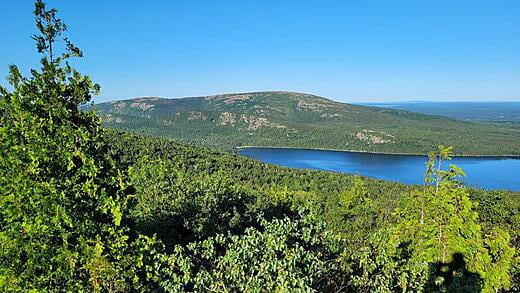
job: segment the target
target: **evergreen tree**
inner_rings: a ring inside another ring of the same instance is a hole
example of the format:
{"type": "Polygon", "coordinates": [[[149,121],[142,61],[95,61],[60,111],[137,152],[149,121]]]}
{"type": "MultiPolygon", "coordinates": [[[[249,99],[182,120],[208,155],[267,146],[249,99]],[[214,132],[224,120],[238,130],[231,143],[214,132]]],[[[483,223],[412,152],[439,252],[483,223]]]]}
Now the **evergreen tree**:
{"type": "Polygon", "coordinates": [[[406,243],[406,249],[413,261],[432,264],[436,263],[441,266],[445,266],[451,263],[461,263],[461,260],[453,257],[459,255],[465,265],[452,273],[457,282],[449,283],[444,276],[431,277],[430,287],[445,290],[471,290],[482,287],[485,292],[493,292],[499,289],[508,287],[510,282],[509,275],[514,249],[508,246],[509,237],[508,233],[496,228],[488,235],[484,235],[467,188],[457,179],[465,175],[461,169],[454,165],[450,165],[448,171],[442,168],[442,162],[451,159],[452,148],[440,145],[437,155],[430,154],[430,159],[427,164],[424,189],[407,198],[403,208],[397,210],[398,224],[393,240],[402,245],[406,243]],[[477,278],[467,279],[468,274],[477,274],[483,281],[482,285],[477,278]]]}
{"type": "Polygon", "coordinates": [[[67,291],[122,291],[141,288],[139,272],[142,263],[140,254],[147,244],[143,241],[132,241],[124,225],[125,212],[129,192],[121,174],[107,155],[106,145],[102,143],[103,132],[100,126],[100,120],[95,113],[80,111],[79,106],[90,101],[91,95],[97,93],[100,87],[71,67],[69,61],[71,57],[81,57],[83,53],[62,35],[68,27],[57,17],[57,9],[47,9],[42,0],[35,2],[36,25],[39,33],[33,37],[37,45],[38,52],[42,53],[41,70],[31,70],[31,77],[24,77],[16,66],[11,66],[8,78],[12,90],[0,87],[0,290],[4,291],[25,289],[67,291]],[[58,55],[58,40],[64,40],[64,53],[58,55]]]}

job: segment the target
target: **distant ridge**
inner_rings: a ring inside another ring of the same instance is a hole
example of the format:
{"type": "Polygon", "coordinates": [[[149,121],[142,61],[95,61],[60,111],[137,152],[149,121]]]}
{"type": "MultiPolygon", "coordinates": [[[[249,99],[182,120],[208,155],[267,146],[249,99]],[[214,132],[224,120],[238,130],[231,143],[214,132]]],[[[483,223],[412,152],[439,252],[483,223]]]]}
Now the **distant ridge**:
{"type": "Polygon", "coordinates": [[[456,101],[452,102],[418,101],[412,101],[408,102],[378,103],[361,103],[360,105],[374,106],[411,111],[426,114],[447,116],[456,119],[468,121],[507,123],[520,124],[520,101],[456,101]]]}

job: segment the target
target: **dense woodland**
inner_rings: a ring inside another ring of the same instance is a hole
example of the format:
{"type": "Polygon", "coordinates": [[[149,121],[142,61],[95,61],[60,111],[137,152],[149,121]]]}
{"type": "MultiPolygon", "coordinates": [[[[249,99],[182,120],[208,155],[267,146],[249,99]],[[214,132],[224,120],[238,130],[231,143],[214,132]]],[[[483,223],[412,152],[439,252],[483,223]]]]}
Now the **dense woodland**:
{"type": "Polygon", "coordinates": [[[454,165],[447,172],[440,169],[441,164],[447,164],[452,153],[451,147],[439,146],[430,156],[422,186],[413,186],[330,172],[296,170],[269,165],[231,154],[157,138],[103,129],[97,113],[81,111],[78,106],[88,102],[100,87],[68,65],[69,58],[82,56],[82,52],[66,39],[65,53],[57,54],[55,42],[67,29],[54,10],[37,1],[35,7],[38,35],[33,36],[42,55],[41,68],[25,78],[16,66],[11,66],[8,78],[12,89],[0,88],[0,291],[5,292],[35,291],[152,292],[403,292],[407,291],[450,292],[495,292],[520,290],[520,193],[478,190],[465,187],[459,180],[465,173],[454,165]]]}

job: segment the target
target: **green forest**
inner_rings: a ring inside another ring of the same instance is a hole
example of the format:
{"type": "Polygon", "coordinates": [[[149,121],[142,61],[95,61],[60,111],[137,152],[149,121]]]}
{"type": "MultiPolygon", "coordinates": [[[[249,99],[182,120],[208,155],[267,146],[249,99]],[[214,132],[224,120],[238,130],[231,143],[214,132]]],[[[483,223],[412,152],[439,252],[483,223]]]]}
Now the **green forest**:
{"type": "Polygon", "coordinates": [[[440,145],[431,149],[422,185],[408,185],[338,173],[290,169],[267,164],[221,151],[187,144],[174,140],[104,128],[101,117],[94,111],[81,110],[100,90],[100,86],[71,66],[70,60],[84,55],[66,36],[67,27],[54,10],[37,0],[34,11],[38,33],[33,38],[41,55],[41,67],[24,76],[17,66],[9,66],[9,88],[0,87],[0,291],[5,292],[363,292],[493,292],[520,291],[520,192],[473,189],[463,185],[464,171],[453,165],[445,169],[454,153],[453,147],[440,145]],[[55,46],[59,39],[64,46],[55,46]]]}

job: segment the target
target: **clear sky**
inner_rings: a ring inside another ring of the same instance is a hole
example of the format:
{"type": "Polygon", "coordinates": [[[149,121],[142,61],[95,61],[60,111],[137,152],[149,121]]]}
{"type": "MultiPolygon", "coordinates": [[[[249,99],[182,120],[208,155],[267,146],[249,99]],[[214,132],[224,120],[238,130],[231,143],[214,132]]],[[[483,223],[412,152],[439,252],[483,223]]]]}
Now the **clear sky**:
{"type": "MultiPolygon", "coordinates": [[[[206,0],[137,1],[107,0],[90,1],[48,0],[49,6],[56,7],[68,26],[70,39],[85,52],[85,58],[76,63],[82,72],[88,74],[103,87],[101,94],[95,101],[142,96],[178,97],[265,90],[287,90],[312,93],[347,102],[414,100],[495,100],[520,101],[520,0],[409,0],[306,1],[262,0],[206,0]]],[[[37,64],[39,57],[30,37],[35,31],[32,13],[34,3],[29,0],[0,0],[0,74],[4,85],[8,64],[16,64],[26,71],[37,64]]]]}

